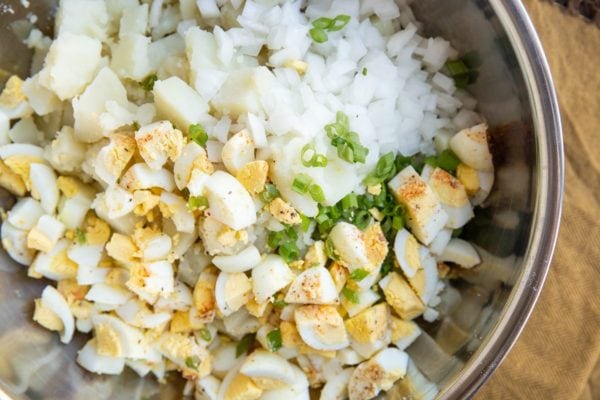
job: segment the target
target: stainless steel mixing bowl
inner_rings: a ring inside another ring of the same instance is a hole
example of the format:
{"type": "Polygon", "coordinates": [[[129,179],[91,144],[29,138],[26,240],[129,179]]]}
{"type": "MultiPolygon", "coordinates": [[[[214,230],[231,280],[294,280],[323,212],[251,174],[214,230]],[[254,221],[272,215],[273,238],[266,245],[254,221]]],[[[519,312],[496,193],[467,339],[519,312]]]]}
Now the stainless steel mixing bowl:
{"type": "MultiPolygon", "coordinates": [[[[550,74],[539,41],[520,0],[417,0],[412,6],[426,32],[448,38],[460,52],[477,51],[483,61],[477,83],[470,88],[490,125],[496,166],[496,184],[490,199],[466,231],[466,235],[480,246],[483,264],[460,277],[455,286],[458,290],[447,290],[441,320],[434,324],[423,324],[426,332],[407,350],[426,378],[435,383],[428,394],[438,393],[440,399],[457,399],[472,396],[499,365],[522,330],[540,292],[550,263],[559,224],[563,183],[563,154],[559,113],[550,74]]],[[[31,322],[32,298],[39,296],[44,283],[26,278],[25,268],[14,264],[3,252],[0,256],[0,387],[6,397],[14,399],[93,399],[180,398],[179,382],[171,381],[159,388],[151,379],[139,379],[130,371],[119,377],[101,377],[86,373],[75,364],[74,355],[84,342],[82,335],[67,347],[58,342],[57,335],[45,331],[31,322]]],[[[0,0],[0,69],[0,87],[6,78],[6,71],[27,77],[32,54],[20,43],[29,26],[24,20],[29,12],[38,15],[37,27],[47,32],[51,31],[54,1],[31,0],[30,8],[25,9],[20,0],[8,1],[0,0]]],[[[385,396],[405,399],[410,389],[401,383],[385,396]]],[[[11,197],[0,193],[1,206],[10,207],[11,197]]]]}

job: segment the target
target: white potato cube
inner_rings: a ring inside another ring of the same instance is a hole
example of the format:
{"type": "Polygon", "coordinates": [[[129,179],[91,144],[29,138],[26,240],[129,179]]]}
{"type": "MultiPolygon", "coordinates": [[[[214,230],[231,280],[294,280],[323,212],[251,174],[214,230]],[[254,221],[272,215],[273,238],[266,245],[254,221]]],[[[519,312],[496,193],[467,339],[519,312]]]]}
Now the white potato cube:
{"type": "Polygon", "coordinates": [[[23,85],[23,92],[27,97],[29,104],[37,115],[43,116],[60,109],[61,103],[54,93],[47,88],[41,85],[39,81],[39,75],[37,74],[26,80],[23,85]]]}
{"type": "Polygon", "coordinates": [[[148,25],[148,4],[142,4],[124,9],[120,22],[119,38],[123,38],[130,34],[138,34],[145,35],[148,25]]]}
{"type": "Polygon", "coordinates": [[[59,8],[55,19],[57,37],[67,32],[75,34],[88,36],[100,40],[105,40],[107,36],[108,15],[105,1],[101,0],[61,0],[59,8]]]}
{"type": "Polygon", "coordinates": [[[122,78],[127,78],[139,81],[143,80],[147,75],[151,73],[150,63],[148,53],[148,49],[151,39],[143,35],[142,34],[129,34],[120,39],[119,43],[112,48],[111,68],[122,78]]]}
{"type": "Polygon", "coordinates": [[[243,69],[232,72],[222,86],[216,95],[212,98],[211,103],[215,108],[220,110],[225,114],[231,114],[234,118],[249,112],[258,115],[262,115],[264,110],[261,100],[263,96],[268,96],[274,84],[275,79],[272,73],[265,66],[243,69]]]}
{"type": "Polygon", "coordinates": [[[175,77],[171,77],[165,80],[155,82],[154,89],[154,96],[155,102],[159,115],[174,122],[175,126],[183,132],[188,132],[190,125],[201,122],[206,119],[208,109],[208,105],[196,91],[179,78],[175,77]]]}
{"type": "Polygon", "coordinates": [[[69,33],[64,33],[57,38],[52,44],[45,60],[44,67],[40,73],[39,78],[40,84],[53,91],[62,100],[70,99],[81,93],[84,89],[92,80],[101,62],[101,41],[85,36],[69,33]]]}

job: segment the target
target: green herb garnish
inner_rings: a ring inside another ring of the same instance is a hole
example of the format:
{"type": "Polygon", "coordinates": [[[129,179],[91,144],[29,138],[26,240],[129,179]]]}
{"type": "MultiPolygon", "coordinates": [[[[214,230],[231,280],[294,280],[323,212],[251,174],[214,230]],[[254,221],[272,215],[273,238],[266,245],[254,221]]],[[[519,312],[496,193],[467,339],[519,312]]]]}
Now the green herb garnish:
{"type": "Polygon", "coordinates": [[[350,302],[354,304],[358,304],[360,301],[359,295],[353,290],[347,287],[344,287],[341,292],[342,295],[350,302]]]}
{"type": "Polygon", "coordinates": [[[189,210],[202,209],[207,208],[209,205],[208,199],[204,196],[191,196],[188,201],[187,206],[189,210]]]}
{"type": "Polygon", "coordinates": [[[281,332],[279,328],[276,328],[268,333],[267,336],[267,341],[269,349],[271,352],[275,352],[279,350],[282,346],[282,337],[281,332]]]}
{"type": "Polygon", "coordinates": [[[333,146],[337,149],[337,154],[340,159],[352,163],[364,163],[368,154],[369,150],[361,144],[358,134],[355,132],[350,131],[348,117],[341,111],[336,113],[336,121],[325,126],[325,130],[333,146]]]}
{"type": "Polygon", "coordinates": [[[280,193],[276,187],[275,186],[275,185],[269,183],[265,185],[265,189],[264,190],[261,194],[261,198],[265,203],[269,203],[273,200],[278,197],[280,197],[280,193]]]}
{"type": "Polygon", "coordinates": [[[76,228],[75,233],[75,237],[78,244],[82,245],[86,244],[87,241],[86,234],[82,229],[78,228],[76,228]]]}
{"type": "Polygon", "coordinates": [[[239,357],[244,354],[247,353],[250,348],[250,346],[254,343],[255,339],[255,334],[250,333],[245,335],[244,335],[240,341],[238,343],[236,347],[236,357],[239,357]]]}
{"type": "Polygon", "coordinates": [[[369,274],[369,272],[364,269],[359,268],[359,269],[354,270],[349,276],[351,280],[358,281],[360,281],[367,277],[369,274]]]}
{"type": "Polygon", "coordinates": [[[322,17],[312,21],[313,28],[309,32],[309,34],[314,41],[318,43],[323,43],[327,41],[328,37],[327,32],[331,32],[338,31],[344,28],[349,22],[351,18],[350,16],[341,14],[333,18],[322,17]]]}
{"type": "Polygon", "coordinates": [[[193,369],[197,371],[201,363],[201,361],[199,357],[194,355],[195,356],[189,356],[185,358],[185,364],[188,368],[193,369]]]}
{"type": "Polygon", "coordinates": [[[199,334],[201,338],[205,341],[210,342],[212,339],[212,335],[209,329],[207,328],[203,328],[199,330],[199,334]]]}
{"type": "Polygon", "coordinates": [[[204,127],[200,124],[192,124],[188,129],[188,135],[189,139],[193,141],[200,146],[205,146],[208,139],[208,135],[204,127]]]}
{"type": "Polygon", "coordinates": [[[143,79],[140,83],[140,86],[147,92],[152,91],[154,87],[155,82],[159,79],[158,78],[156,74],[151,74],[143,79]]]}
{"type": "Polygon", "coordinates": [[[368,72],[367,68],[365,67],[363,67],[362,72],[362,74],[363,76],[367,76],[368,72]]]}

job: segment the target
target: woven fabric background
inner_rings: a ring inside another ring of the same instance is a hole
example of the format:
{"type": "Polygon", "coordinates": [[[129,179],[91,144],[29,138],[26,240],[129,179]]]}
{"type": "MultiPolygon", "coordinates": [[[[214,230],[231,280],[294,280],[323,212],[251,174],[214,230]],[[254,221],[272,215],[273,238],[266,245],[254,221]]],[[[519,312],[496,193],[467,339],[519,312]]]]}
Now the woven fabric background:
{"type": "Polygon", "coordinates": [[[478,394],[475,399],[580,400],[600,400],[600,29],[594,24],[572,15],[548,1],[536,0],[524,0],[525,4],[541,39],[552,71],[561,109],[565,144],[565,191],[562,225],[552,267],[538,303],[523,333],[508,357],[478,394]]]}

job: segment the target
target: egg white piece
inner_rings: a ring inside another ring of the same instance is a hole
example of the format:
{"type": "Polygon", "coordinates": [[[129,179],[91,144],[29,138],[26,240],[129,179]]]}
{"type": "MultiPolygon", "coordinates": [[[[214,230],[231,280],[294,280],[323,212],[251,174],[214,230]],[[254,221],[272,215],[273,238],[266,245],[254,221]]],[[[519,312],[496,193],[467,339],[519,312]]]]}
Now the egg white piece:
{"type": "Polygon", "coordinates": [[[337,400],[346,398],[348,394],[348,384],[352,375],[354,371],[354,368],[347,368],[327,381],[321,390],[319,400],[337,400]]]}
{"type": "Polygon", "coordinates": [[[188,286],[184,283],[178,280],[176,280],[174,284],[174,290],[170,295],[166,296],[161,296],[158,300],[154,305],[154,310],[184,311],[190,308],[192,304],[192,292],[188,286]]]}
{"type": "Polygon", "coordinates": [[[244,129],[231,137],[225,144],[222,150],[221,157],[225,166],[230,173],[234,175],[238,173],[241,168],[246,164],[254,160],[254,142],[250,133],[244,129]]]}
{"type": "Polygon", "coordinates": [[[464,268],[472,268],[480,263],[481,259],[473,245],[462,239],[454,238],[453,237],[445,248],[442,254],[438,256],[438,261],[447,262],[452,262],[457,264],[464,268]]]}
{"type": "Polygon", "coordinates": [[[125,359],[122,357],[112,357],[99,355],[96,350],[96,339],[91,339],[86,344],[78,353],[76,361],[80,365],[85,369],[96,374],[101,374],[118,375],[122,373],[125,365],[125,359]]]}
{"type": "Polygon", "coordinates": [[[136,205],[134,201],[132,193],[117,185],[113,185],[108,187],[102,195],[109,219],[114,219],[122,217],[130,213],[134,209],[136,205]]]}
{"type": "MultiPolygon", "coordinates": [[[[132,234],[135,227],[135,225],[142,219],[132,213],[126,214],[118,218],[109,218],[109,200],[105,192],[100,192],[96,197],[91,205],[97,216],[109,224],[111,228],[117,232],[125,234],[132,234]]],[[[72,220],[71,224],[81,224],[89,208],[85,209],[86,203],[70,205],[69,203],[69,207],[75,208],[77,212],[76,217],[68,217],[72,220]]],[[[69,215],[66,205],[64,209],[67,215],[69,215]]]]}
{"type": "MultiPolygon", "coordinates": [[[[64,223],[68,229],[74,230],[81,226],[85,219],[86,215],[91,208],[93,200],[94,200],[93,193],[87,193],[79,192],[72,197],[59,201],[58,212],[58,219],[64,223]]],[[[98,215],[102,218],[110,222],[106,214],[102,215],[96,210],[98,215]]]]}
{"type": "Polygon", "coordinates": [[[307,305],[296,308],[294,313],[294,317],[298,331],[303,341],[310,346],[318,350],[339,350],[349,345],[349,339],[345,328],[343,319],[334,306],[307,305]]]}
{"type": "Polygon", "coordinates": [[[68,249],[67,256],[78,265],[77,274],[77,282],[81,285],[89,285],[97,283],[104,282],[109,270],[108,268],[99,268],[98,266],[103,253],[103,245],[74,244],[68,249]]]}
{"type": "Polygon", "coordinates": [[[420,246],[419,244],[412,234],[405,229],[402,229],[397,232],[394,243],[394,252],[397,260],[404,274],[408,277],[412,277],[416,274],[417,270],[421,268],[419,253],[420,246]]]}
{"type": "Polygon", "coordinates": [[[309,383],[303,371],[298,367],[292,364],[290,365],[295,375],[294,383],[289,386],[283,387],[279,389],[264,391],[260,398],[262,400],[279,400],[283,399],[296,400],[310,400],[309,383]]]}
{"type": "Polygon", "coordinates": [[[181,190],[187,186],[190,181],[191,176],[194,166],[194,162],[200,157],[206,157],[206,150],[193,141],[189,141],[183,148],[181,153],[174,163],[173,169],[176,186],[181,190]]]}
{"type": "Polygon", "coordinates": [[[92,321],[95,330],[100,325],[108,327],[116,337],[119,342],[122,357],[133,358],[143,358],[147,356],[146,340],[142,331],[127,324],[118,318],[108,314],[97,314],[92,317],[92,321]]]}
{"type": "Polygon", "coordinates": [[[458,157],[463,162],[474,169],[492,173],[493,167],[492,156],[490,152],[487,137],[487,124],[484,123],[462,130],[452,137],[449,143],[450,148],[458,157]]]}
{"type": "Polygon", "coordinates": [[[236,354],[236,344],[231,342],[227,342],[222,344],[212,351],[211,350],[212,358],[212,365],[213,369],[212,373],[217,377],[222,378],[235,366],[238,361],[236,354]]]}
{"type": "Polygon", "coordinates": [[[164,169],[153,170],[144,163],[138,163],[131,166],[123,175],[119,183],[122,187],[129,191],[143,189],[160,188],[168,192],[174,191],[175,185],[173,174],[169,171],[164,169]]]}
{"type": "Polygon", "coordinates": [[[194,393],[195,399],[200,400],[216,400],[218,395],[219,389],[222,381],[211,375],[195,380],[195,389],[194,393]]]}
{"type": "Polygon", "coordinates": [[[403,320],[401,323],[409,326],[403,330],[404,334],[397,338],[395,338],[393,343],[398,349],[403,350],[407,348],[419,337],[422,332],[419,326],[415,322],[411,321],[407,321],[403,320]]]}
{"type": "Polygon", "coordinates": [[[222,271],[230,273],[247,271],[258,265],[261,261],[261,256],[258,250],[255,246],[251,245],[234,255],[224,256],[215,256],[211,262],[222,271]]]}
{"type": "Polygon", "coordinates": [[[351,272],[357,269],[371,270],[367,250],[364,243],[363,234],[355,225],[344,222],[339,222],[332,229],[328,238],[331,242],[335,250],[339,255],[341,261],[351,272]]]}
{"type": "Polygon", "coordinates": [[[370,358],[374,354],[378,351],[383,349],[388,346],[391,342],[391,332],[388,328],[385,333],[384,337],[378,339],[374,341],[366,343],[362,343],[356,340],[352,339],[350,344],[351,348],[357,352],[361,356],[366,359],[370,358]]]}
{"type": "Polygon", "coordinates": [[[349,317],[353,317],[377,302],[380,298],[379,294],[374,291],[370,289],[367,289],[362,291],[356,292],[358,298],[358,302],[354,303],[343,298],[342,299],[342,304],[348,313],[349,317]]]}
{"type": "Polygon", "coordinates": [[[47,214],[53,214],[58,203],[59,197],[59,192],[56,175],[52,169],[45,164],[35,163],[30,164],[30,177],[32,194],[36,193],[42,207],[47,214]]]}
{"type": "Polygon", "coordinates": [[[143,301],[135,299],[130,299],[115,309],[117,315],[125,322],[130,325],[135,327],[151,329],[160,327],[171,319],[171,314],[168,312],[152,312],[143,301]]]}
{"type": "Polygon", "coordinates": [[[221,272],[217,279],[215,287],[215,297],[218,308],[224,316],[229,316],[239,309],[251,299],[252,295],[251,291],[252,286],[249,280],[244,273],[231,273],[221,272]]]}
{"type": "Polygon", "coordinates": [[[8,212],[7,221],[17,229],[25,230],[29,230],[35,226],[41,216],[44,215],[44,210],[38,201],[30,197],[25,197],[18,200],[11,210],[8,212]]]}
{"type": "Polygon", "coordinates": [[[450,241],[452,237],[452,229],[446,228],[440,231],[429,245],[429,249],[431,253],[437,256],[441,254],[447,245],[450,241]]]}
{"type": "Polygon", "coordinates": [[[360,364],[353,372],[348,385],[349,400],[368,400],[376,396],[382,390],[389,390],[395,381],[405,376],[408,362],[408,355],[402,351],[392,348],[387,348],[378,353],[371,359],[360,364]]]}
{"type": "Polygon", "coordinates": [[[256,214],[251,196],[238,180],[231,175],[221,171],[215,171],[206,182],[206,195],[209,201],[209,209],[210,215],[224,224],[235,230],[240,230],[248,227],[256,222],[256,214]]]}
{"type": "Polygon", "coordinates": [[[154,170],[160,170],[169,158],[176,159],[180,154],[182,150],[184,141],[181,131],[174,130],[172,124],[168,121],[159,121],[142,127],[136,131],[135,138],[140,154],[148,166],[154,170]]]}
{"type": "Polygon", "coordinates": [[[25,156],[35,158],[44,159],[44,150],[42,147],[31,144],[25,143],[12,143],[0,146],[0,157],[3,161],[12,156],[25,156]]]}
{"type": "Polygon", "coordinates": [[[31,264],[31,269],[49,279],[56,280],[71,279],[77,277],[77,268],[65,268],[65,266],[62,257],[66,254],[71,243],[68,239],[60,239],[50,252],[47,253],[39,252],[31,264]]]}
{"type": "Polygon", "coordinates": [[[141,256],[144,261],[154,261],[162,259],[166,259],[171,251],[172,245],[172,240],[168,235],[164,234],[160,234],[150,238],[145,244],[141,256]]]}
{"type": "Polygon", "coordinates": [[[297,378],[289,362],[277,354],[264,350],[256,350],[248,356],[241,366],[240,371],[243,374],[252,378],[263,378],[276,380],[287,385],[292,385],[297,378]]]}
{"type": "Polygon", "coordinates": [[[103,283],[97,283],[93,285],[85,296],[85,299],[90,301],[102,303],[110,306],[114,309],[126,303],[134,294],[124,288],[103,283]]]}
{"type": "Polygon", "coordinates": [[[261,324],[257,318],[249,314],[249,312],[244,308],[242,308],[223,318],[223,325],[224,327],[223,332],[232,337],[239,340],[246,334],[256,332],[260,328],[261,324]]]}
{"type": "Polygon", "coordinates": [[[342,349],[337,352],[336,358],[340,361],[342,365],[352,365],[350,366],[356,365],[364,361],[366,359],[363,357],[352,348],[348,347],[349,348],[342,349]]]}
{"type": "Polygon", "coordinates": [[[15,227],[7,221],[5,221],[1,224],[0,231],[0,235],[3,247],[11,258],[18,263],[22,265],[30,265],[34,258],[35,252],[27,247],[27,238],[28,232],[15,227]]]}
{"type": "Polygon", "coordinates": [[[472,205],[475,206],[480,205],[486,200],[490,193],[495,179],[494,172],[477,171],[479,179],[480,187],[478,191],[475,195],[471,200],[472,205]]]}
{"type": "Polygon", "coordinates": [[[73,337],[74,329],[74,318],[67,302],[57,289],[51,286],[46,286],[41,295],[41,301],[43,305],[59,317],[63,325],[63,329],[60,334],[61,342],[65,343],[69,343],[73,337]]]}
{"type": "Polygon", "coordinates": [[[289,288],[285,297],[285,302],[289,303],[304,304],[319,304],[323,305],[332,304],[339,304],[339,299],[337,290],[329,271],[323,267],[313,267],[306,270],[296,277],[289,288]]]}
{"type": "Polygon", "coordinates": [[[187,202],[180,196],[166,192],[162,192],[160,196],[160,200],[169,210],[172,213],[171,218],[178,231],[186,233],[192,233],[195,229],[195,220],[193,215],[187,205],[187,202]]]}
{"type": "Polygon", "coordinates": [[[144,264],[144,271],[140,271],[143,276],[137,277],[143,280],[143,284],[139,285],[136,280],[130,279],[127,283],[127,287],[143,299],[150,303],[154,303],[158,298],[160,296],[168,296],[174,291],[174,278],[173,267],[171,263],[163,260],[160,260],[144,264]]]}
{"type": "Polygon", "coordinates": [[[257,302],[261,304],[266,301],[278,291],[285,287],[294,279],[294,275],[281,256],[269,254],[252,270],[252,277],[253,293],[257,302]]]}

